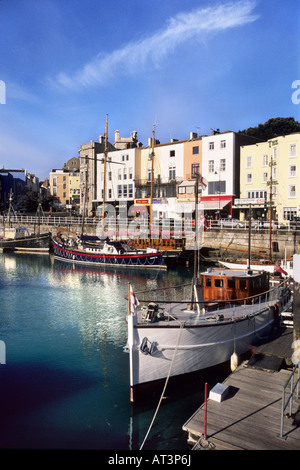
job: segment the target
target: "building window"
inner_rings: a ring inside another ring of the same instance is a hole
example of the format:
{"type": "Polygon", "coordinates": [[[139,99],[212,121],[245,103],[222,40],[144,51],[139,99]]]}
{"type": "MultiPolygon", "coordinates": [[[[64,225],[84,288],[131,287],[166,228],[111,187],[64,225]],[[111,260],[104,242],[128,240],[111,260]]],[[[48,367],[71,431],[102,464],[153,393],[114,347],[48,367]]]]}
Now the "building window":
{"type": "Polygon", "coordinates": [[[288,188],[288,197],[291,198],[295,198],[296,196],[296,185],[289,185],[288,188]]]}
{"type": "Polygon", "coordinates": [[[66,176],[63,176],[63,181],[66,181],[66,176]]]}
{"type": "Polygon", "coordinates": [[[112,189],[110,188],[109,187],[108,194],[109,199],[113,198],[112,197],[112,189]]]}
{"type": "Polygon", "coordinates": [[[226,140],[221,140],[220,144],[220,148],[226,148],[226,140]]]}
{"type": "Polygon", "coordinates": [[[209,150],[214,150],[214,142],[209,142],[209,150]]]}
{"type": "Polygon", "coordinates": [[[108,180],[111,181],[112,179],[112,172],[110,172],[112,171],[108,172],[108,180]]]}
{"type": "Polygon", "coordinates": [[[225,194],[226,192],[226,181],[210,181],[212,182],[208,182],[208,193],[209,195],[218,194],[225,194]]]}
{"type": "Polygon", "coordinates": [[[262,175],[262,182],[266,183],[268,180],[268,173],[267,172],[263,172],[262,175]]]}
{"type": "Polygon", "coordinates": [[[53,179],[53,186],[57,186],[57,179],[55,176],[53,179]]]}
{"type": "Polygon", "coordinates": [[[246,168],[252,168],[252,156],[247,156],[246,159],[246,168]]]}
{"type": "Polygon", "coordinates": [[[176,167],[174,166],[170,166],[169,169],[169,180],[175,180],[176,174],[176,167]]]}
{"type": "Polygon", "coordinates": [[[262,166],[268,166],[268,156],[269,155],[266,154],[262,155],[262,166]]]}
{"type": "Polygon", "coordinates": [[[246,184],[252,184],[252,173],[246,173],[246,184]]]}
{"type": "Polygon", "coordinates": [[[128,186],[129,192],[128,196],[129,198],[133,198],[133,184],[129,184],[128,186]]]}
{"type": "Polygon", "coordinates": [[[277,147],[273,147],[272,152],[273,160],[276,161],[277,159],[277,147]]]}
{"type": "Polygon", "coordinates": [[[127,198],[127,185],[124,185],[123,188],[123,194],[124,198],[127,198]]]}
{"type": "Polygon", "coordinates": [[[285,220],[293,220],[297,215],[297,208],[295,207],[284,207],[283,210],[283,216],[285,220]]]}
{"type": "Polygon", "coordinates": [[[208,163],[208,169],[209,173],[214,173],[214,160],[209,160],[208,163]]]}
{"type": "Polygon", "coordinates": [[[289,177],[295,177],[297,176],[296,165],[289,165],[289,177]]]}
{"type": "Polygon", "coordinates": [[[121,198],[122,196],[122,185],[118,185],[118,198],[121,198]]]}
{"type": "Polygon", "coordinates": [[[220,171],[226,171],[226,159],[220,159],[220,171]]]}
{"type": "Polygon", "coordinates": [[[127,169],[124,169],[123,172],[123,179],[126,180],[127,178],[127,169]]]}
{"type": "Polygon", "coordinates": [[[148,179],[149,183],[151,180],[152,170],[150,169],[148,169],[148,179]]]}
{"type": "Polygon", "coordinates": [[[192,150],[193,155],[198,154],[199,154],[199,146],[194,146],[192,150]]]}
{"type": "Polygon", "coordinates": [[[170,150],[170,157],[175,157],[175,150],[170,150]]]}
{"type": "Polygon", "coordinates": [[[122,176],[121,169],[118,169],[118,180],[121,180],[122,178],[122,176]]]}
{"type": "Polygon", "coordinates": [[[129,179],[132,179],[133,177],[133,169],[131,168],[129,168],[129,179]]]}
{"type": "Polygon", "coordinates": [[[192,178],[195,178],[197,174],[201,173],[200,172],[200,164],[198,163],[193,163],[191,166],[191,174],[192,178]]]}
{"type": "Polygon", "coordinates": [[[295,157],[297,153],[296,150],[296,144],[290,144],[289,147],[289,157],[295,157]]]}

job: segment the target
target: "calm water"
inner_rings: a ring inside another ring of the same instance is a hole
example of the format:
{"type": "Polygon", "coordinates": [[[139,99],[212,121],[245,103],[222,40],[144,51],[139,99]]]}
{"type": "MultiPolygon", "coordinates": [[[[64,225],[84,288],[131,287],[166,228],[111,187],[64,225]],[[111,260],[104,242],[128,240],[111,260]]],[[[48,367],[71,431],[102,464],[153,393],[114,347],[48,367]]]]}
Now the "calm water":
{"type": "MultiPolygon", "coordinates": [[[[52,256],[14,254],[0,254],[0,339],[6,343],[6,364],[0,365],[0,393],[1,413],[0,448],[31,449],[99,449],[118,450],[139,449],[153,417],[159,397],[135,406],[129,403],[128,370],[128,356],[122,351],[126,342],[126,323],[127,303],[125,299],[129,280],[135,290],[150,289],[164,285],[176,285],[192,278],[192,269],[183,268],[162,273],[128,274],[73,267],[53,260],[52,256]]],[[[173,390],[167,391],[143,450],[187,450],[186,435],[180,428],[203,401],[204,382],[208,379],[204,377],[178,386],[173,390]]],[[[221,370],[210,379],[212,386],[226,376],[228,371],[221,370]]]]}

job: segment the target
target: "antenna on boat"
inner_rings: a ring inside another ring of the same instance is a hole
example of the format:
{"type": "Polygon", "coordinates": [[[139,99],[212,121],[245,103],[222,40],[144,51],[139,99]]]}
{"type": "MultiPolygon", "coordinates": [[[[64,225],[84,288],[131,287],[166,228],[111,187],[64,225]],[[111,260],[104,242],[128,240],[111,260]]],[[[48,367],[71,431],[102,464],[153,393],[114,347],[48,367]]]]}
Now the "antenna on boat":
{"type": "Polygon", "coordinates": [[[198,201],[199,183],[202,182],[202,176],[197,172],[195,173],[196,181],[194,186],[195,202],[195,229],[194,252],[194,270],[193,277],[192,294],[191,305],[193,309],[195,303],[196,303],[198,314],[200,311],[200,302],[202,303],[203,300],[202,289],[199,293],[198,288],[198,283],[199,261],[200,261],[199,252],[198,241],[199,237],[198,232],[199,228],[198,213],[198,201]],[[200,299],[198,298],[200,293],[200,299]]]}

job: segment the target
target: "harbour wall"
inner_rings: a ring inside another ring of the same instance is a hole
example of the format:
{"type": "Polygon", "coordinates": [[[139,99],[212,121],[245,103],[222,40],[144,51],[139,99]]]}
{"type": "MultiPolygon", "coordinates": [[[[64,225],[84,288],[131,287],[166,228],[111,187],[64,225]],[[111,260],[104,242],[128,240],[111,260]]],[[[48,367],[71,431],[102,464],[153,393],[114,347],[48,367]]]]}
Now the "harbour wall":
{"type": "MultiPolygon", "coordinates": [[[[252,257],[260,257],[264,256],[268,257],[270,253],[270,242],[272,249],[272,255],[279,258],[287,257],[291,257],[295,254],[300,253],[300,231],[280,229],[273,231],[271,239],[268,229],[251,230],[251,235],[250,248],[252,257]]],[[[233,229],[225,230],[224,228],[208,230],[205,234],[204,241],[204,247],[217,250],[221,256],[243,256],[248,254],[249,235],[247,230],[239,229],[233,229]]]]}
{"type": "MultiPolygon", "coordinates": [[[[206,231],[204,237],[204,248],[216,251],[222,256],[233,256],[240,257],[247,256],[248,252],[248,241],[249,237],[248,230],[244,229],[234,229],[214,228],[206,231]]],[[[272,254],[276,257],[281,258],[285,256],[290,257],[294,254],[300,254],[300,231],[280,229],[273,231],[271,240],[272,248],[272,254]]],[[[268,256],[270,252],[270,235],[268,229],[251,230],[251,257],[259,257],[268,256]]],[[[77,224],[64,221],[62,217],[58,223],[54,220],[50,220],[47,224],[40,225],[40,233],[49,232],[56,234],[59,229],[63,232],[72,234],[81,233],[82,226],[79,220],[77,224]]],[[[87,235],[96,235],[97,223],[89,223],[84,225],[84,233],[87,235]]],[[[29,231],[37,231],[37,224],[34,223],[26,225],[29,231]]]]}

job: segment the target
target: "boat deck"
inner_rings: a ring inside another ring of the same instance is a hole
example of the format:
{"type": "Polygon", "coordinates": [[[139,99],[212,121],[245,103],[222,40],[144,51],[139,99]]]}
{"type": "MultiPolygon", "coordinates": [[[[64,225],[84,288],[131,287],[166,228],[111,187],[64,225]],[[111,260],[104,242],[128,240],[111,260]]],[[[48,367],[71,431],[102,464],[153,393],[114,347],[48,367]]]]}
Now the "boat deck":
{"type": "MultiPolygon", "coordinates": [[[[165,327],[168,321],[173,327],[175,320],[186,325],[198,325],[216,322],[237,321],[246,317],[249,317],[276,304],[278,300],[267,300],[265,301],[261,301],[259,310],[258,309],[258,304],[244,304],[246,305],[237,304],[233,306],[225,307],[224,306],[219,308],[217,303],[211,303],[203,314],[200,309],[199,314],[196,310],[188,309],[188,303],[176,303],[164,304],[166,305],[158,310],[165,315],[163,320],[155,322],[158,326],[160,324],[165,327]]],[[[146,325],[142,318],[142,312],[138,310],[138,324],[146,325]]]]}

